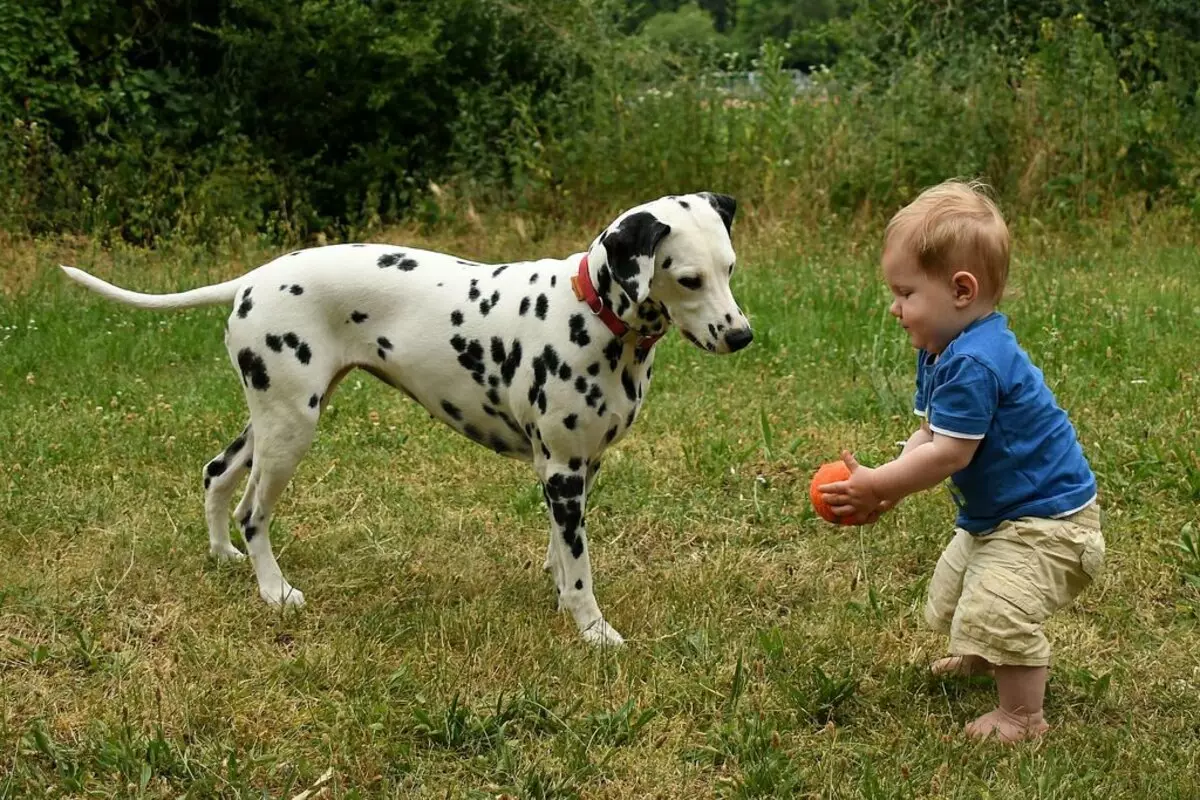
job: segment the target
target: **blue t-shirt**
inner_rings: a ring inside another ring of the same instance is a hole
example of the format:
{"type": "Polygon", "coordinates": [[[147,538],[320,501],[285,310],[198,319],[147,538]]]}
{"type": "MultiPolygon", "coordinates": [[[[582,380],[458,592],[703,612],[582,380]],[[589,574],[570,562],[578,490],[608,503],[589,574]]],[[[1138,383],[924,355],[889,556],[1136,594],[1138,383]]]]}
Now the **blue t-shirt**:
{"type": "Polygon", "coordinates": [[[1096,481],[1066,413],[1058,406],[1041,373],[1018,344],[1003,315],[995,311],[965,328],[936,359],[925,351],[919,351],[914,406],[917,414],[926,418],[933,432],[951,437],[982,440],[969,465],[951,476],[953,496],[958,507],[957,525],[974,534],[988,533],[1002,522],[1026,516],[1049,518],[1067,516],[1089,505],[1097,495],[1096,481]]]}

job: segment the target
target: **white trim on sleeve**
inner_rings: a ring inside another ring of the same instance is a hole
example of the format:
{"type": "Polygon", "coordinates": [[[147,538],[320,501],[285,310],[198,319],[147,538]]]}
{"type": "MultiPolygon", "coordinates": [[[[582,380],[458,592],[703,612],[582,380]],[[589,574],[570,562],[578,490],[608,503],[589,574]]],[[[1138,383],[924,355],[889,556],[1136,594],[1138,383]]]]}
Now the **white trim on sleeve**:
{"type": "Polygon", "coordinates": [[[959,439],[974,440],[980,440],[984,438],[986,434],[969,434],[951,431],[931,424],[929,429],[935,433],[959,439]]]}
{"type": "Polygon", "coordinates": [[[927,418],[928,414],[927,410],[914,409],[914,413],[915,415],[923,418],[927,418]]]}

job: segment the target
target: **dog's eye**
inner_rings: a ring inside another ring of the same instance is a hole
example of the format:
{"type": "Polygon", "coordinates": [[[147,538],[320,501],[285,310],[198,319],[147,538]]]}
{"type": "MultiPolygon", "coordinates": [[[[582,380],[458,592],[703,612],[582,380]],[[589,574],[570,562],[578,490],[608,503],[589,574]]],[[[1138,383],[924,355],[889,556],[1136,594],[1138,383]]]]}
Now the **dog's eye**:
{"type": "Polygon", "coordinates": [[[702,278],[696,276],[680,277],[679,280],[680,285],[691,290],[700,290],[703,284],[702,278]]]}
{"type": "Polygon", "coordinates": [[[728,275],[732,276],[735,270],[735,263],[731,263],[728,267],[728,275]]]}

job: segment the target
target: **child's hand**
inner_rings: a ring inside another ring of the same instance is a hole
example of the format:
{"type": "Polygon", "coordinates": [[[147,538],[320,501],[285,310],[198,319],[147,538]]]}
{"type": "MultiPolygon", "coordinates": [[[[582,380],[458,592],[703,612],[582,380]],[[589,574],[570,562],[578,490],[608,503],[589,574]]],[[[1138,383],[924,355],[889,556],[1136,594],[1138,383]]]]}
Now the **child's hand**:
{"type": "Polygon", "coordinates": [[[894,506],[894,502],[887,501],[877,495],[873,485],[873,469],[860,466],[850,451],[843,451],[842,458],[850,472],[850,479],[822,485],[818,488],[823,498],[830,506],[833,512],[841,516],[851,516],[861,524],[870,524],[877,520],[880,515],[894,506]]]}

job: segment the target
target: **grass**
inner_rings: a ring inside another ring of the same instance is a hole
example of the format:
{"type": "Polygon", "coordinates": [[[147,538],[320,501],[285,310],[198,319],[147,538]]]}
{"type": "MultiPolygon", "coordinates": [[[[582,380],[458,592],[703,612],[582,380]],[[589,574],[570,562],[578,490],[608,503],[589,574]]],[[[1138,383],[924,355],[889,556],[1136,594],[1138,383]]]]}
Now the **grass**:
{"type": "MultiPolygon", "coordinates": [[[[886,459],[911,428],[912,353],[890,319],[875,267],[875,238],[796,230],[747,213],[736,228],[741,262],[734,290],[756,324],[755,345],[734,357],[710,357],[671,335],[659,345],[653,390],[634,433],[609,455],[589,508],[598,598],[609,619],[631,642],[622,652],[597,652],[581,644],[540,569],[548,527],[532,473],[434,425],[412,402],[364,376],[344,383],[278,513],[272,536],[285,573],[310,601],[303,612],[275,613],[259,602],[249,567],[207,561],[199,470],[243,425],[242,396],[220,341],[225,308],[161,314],[108,305],[52,272],[61,259],[149,290],[196,285],[245,270],[275,251],[248,244],[217,256],[177,247],[155,253],[60,241],[4,244],[0,334],[0,796],[147,797],[664,797],[1194,797],[1200,794],[1200,505],[1200,296],[1195,251],[1177,235],[1097,232],[1019,240],[1009,312],[1013,327],[1071,414],[1101,482],[1109,556],[1106,576],[1048,626],[1057,653],[1046,707],[1055,729],[1044,742],[1009,748],[965,741],[959,730],[995,700],[986,680],[933,680],[924,668],[945,644],[919,624],[926,580],[950,531],[952,504],[941,490],[912,498],[871,529],[837,529],[814,518],[805,496],[812,469],[847,445],[868,465],[886,459]]],[[[493,222],[489,239],[466,231],[388,236],[487,259],[573,252],[594,230],[493,222]]]]}

